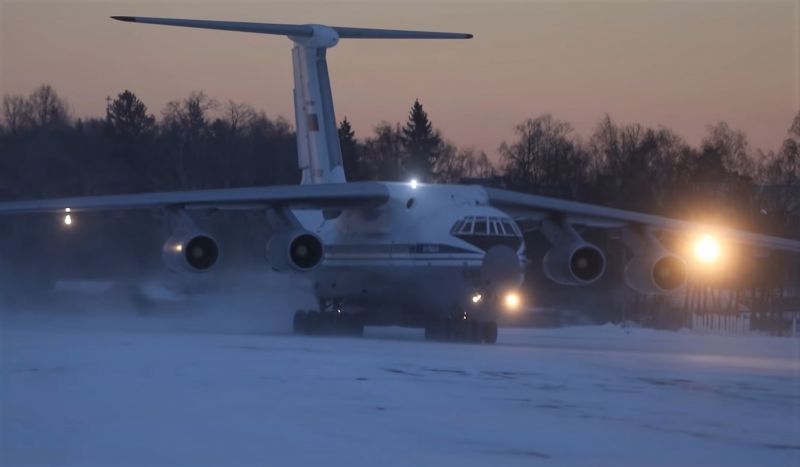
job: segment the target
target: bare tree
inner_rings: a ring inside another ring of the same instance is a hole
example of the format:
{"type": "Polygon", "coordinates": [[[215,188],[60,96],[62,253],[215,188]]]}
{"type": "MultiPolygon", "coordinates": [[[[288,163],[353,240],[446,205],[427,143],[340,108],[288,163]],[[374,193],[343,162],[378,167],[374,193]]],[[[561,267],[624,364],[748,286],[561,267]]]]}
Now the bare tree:
{"type": "Polygon", "coordinates": [[[512,144],[503,142],[498,150],[504,165],[504,171],[511,186],[518,189],[556,196],[574,197],[576,185],[582,181],[582,153],[576,139],[572,137],[573,128],[569,123],[555,119],[551,114],[544,114],[538,117],[526,120],[515,128],[518,139],[512,144]]]}
{"type": "Polygon", "coordinates": [[[592,174],[595,178],[595,196],[597,200],[617,206],[640,210],[660,212],[680,203],[680,191],[688,182],[693,162],[693,153],[687,144],[677,135],[665,128],[655,129],[645,127],[639,124],[616,125],[607,114],[601,120],[588,142],[587,149],[591,162],[592,174]]]}
{"type": "Polygon", "coordinates": [[[387,122],[383,122],[375,128],[375,136],[366,140],[364,150],[364,161],[365,179],[392,180],[400,180],[407,176],[403,167],[403,163],[407,156],[404,137],[399,125],[393,126],[387,122]]]}
{"type": "Polygon", "coordinates": [[[708,134],[701,144],[701,150],[713,152],[719,156],[723,167],[730,172],[745,176],[751,176],[755,171],[755,164],[750,152],[750,147],[746,136],[743,131],[731,129],[726,122],[720,122],[707,126],[708,134]]]}
{"type": "Polygon", "coordinates": [[[759,180],[762,186],[759,198],[761,204],[760,213],[775,228],[777,233],[796,235],[800,229],[800,112],[798,112],[779,151],[762,154],[762,161],[759,180]]]}
{"type": "Polygon", "coordinates": [[[211,112],[218,108],[218,104],[216,100],[209,98],[206,94],[201,91],[191,92],[189,96],[181,101],[169,101],[163,113],[164,123],[166,127],[177,133],[187,142],[195,141],[205,134],[208,128],[208,121],[211,112]]]}
{"type": "Polygon", "coordinates": [[[32,109],[30,103],[27,98],[21,95],[5,95],[3,99],[2,107],[4,123],[9,132],[16,133],[34,125],[34,119],[32,109]]]}
{"type": "Polygon", "coordinates": [[[218,107],[218,103],[201,92],[193,92],[186,98],[181,101],[169,101],[162,113],[164,121],[163,126],[166,133],[166,144],[170,149],[172,164],[172,169],[177,179],[179,187],[185,189],[194,188],[199,181],[195,180],[190,184],[190,170],[194,173],[201,171],[200,167],[209,161],[200,156],[204,149],[203,140],[210,135],[210,125],[208,124],[210,113],[218,107]]]}
{"type": "Polygon", "coordinates": [[[248,131],[257,115],[256,110],[249,104],[241,102],[236,102],[232,100],[228,100],[224,105],[223,111],[225,120],[228,125],[231,136],[236,136],[242,131],[248,131]]]}
{"type": "Polygon", "coordinates": [[[43,127],[53,125],[58,125],[67,124],[69,119],[68,114],[68,107],[65,101],[61,99],[50,85],[42,85],[32,92],[28,100],[31,108],[31,112],[36,126],[43,127]]]}
{"type": "Polygon", "coordinates": [[[451,183],[456,183],[466,178],[489,178],[497,174],[494,168],[485,152],[476,150],[473,148],[459,149],[453,144],[448,142],[442,145],[434,170],[437,181],[451,183]]]}

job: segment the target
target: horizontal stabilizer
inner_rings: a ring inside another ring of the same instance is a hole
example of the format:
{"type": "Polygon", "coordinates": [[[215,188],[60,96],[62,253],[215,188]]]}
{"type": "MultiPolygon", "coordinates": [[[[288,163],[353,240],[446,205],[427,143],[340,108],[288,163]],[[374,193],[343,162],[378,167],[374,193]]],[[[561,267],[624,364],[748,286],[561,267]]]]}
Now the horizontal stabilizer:
{"type": "Polygon", "coordinates": [[[342,27],[331,27],[336,31],[340,38],[371,39],[469,39],[473,37],[473,34],[461,33],[439,32],[400,30],[381,29],[342,27]]]}
{"type": "MultiPolygon", "coordinates": [[[[299,37],[312,37],[314,33],[313,25],[298,25],[246,22],[181,19],[123,16],[112,16],[113,19],[120,21],[185,27],[280,35],[299,37]]],[[[466,39],[473,38],[472,34],[459,33],[416,31],[344,27],[334,26],[330,29],[334,29],[340,38],[375,39],[466,39]]]]}

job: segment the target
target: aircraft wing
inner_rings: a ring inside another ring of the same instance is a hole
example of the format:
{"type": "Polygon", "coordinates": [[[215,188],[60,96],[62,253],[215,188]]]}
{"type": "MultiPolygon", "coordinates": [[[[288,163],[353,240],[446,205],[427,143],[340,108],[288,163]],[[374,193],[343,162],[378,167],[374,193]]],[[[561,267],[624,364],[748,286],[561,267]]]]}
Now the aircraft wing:
{"type": "Polygon", "coordinates": [[[140,209],[172,207],[190,209],[257,209],[274,206],[304,209],[336,209],[377,206],[384,203],[390,198],[386,185],[369,182],[351,183],[257,187],[146,193],[95,196],[0,202],[0,214],[65,211],[68,207],[71,212],[98,210],[140,209]]]}
{"type": "Polygon", "coordinates": [[[708,232],[738,243],[745,243],[769,249],[800,252],[800,238],[795,240],[757,234],[745,231],[723,228],[659,216],[600,206],[492,188],[485,188],[490,203],[515,217],[535,221],[547,219],[556,219],[563,220],[571,224],[610,228],[632,226],[643,226],[659,231],[666,231],[682,233],[701,232],[708,232]]]}

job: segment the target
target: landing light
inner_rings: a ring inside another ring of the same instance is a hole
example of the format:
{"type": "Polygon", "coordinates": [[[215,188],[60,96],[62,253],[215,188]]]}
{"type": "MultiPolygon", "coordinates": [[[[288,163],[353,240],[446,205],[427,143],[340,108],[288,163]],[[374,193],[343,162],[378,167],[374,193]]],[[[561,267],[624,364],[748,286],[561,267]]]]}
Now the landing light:
{"type": "Polygon", "coordinates": [[[510,310],[515,310],[519,308],[521,300],[519,294],[515,292],[510,292],[505,295],[503,302],[506,308],[510,310]]]}
{"type": "Polygon", "coordinates": [[[479,293],[474,295],[471,297],[472,303],[477,304],[481,302],[483,298],[482,294],[479,293]]]}
{"type": "Polygon", "coordinates": [[[72,219],[70,214],[66,214],[63,221],[64,221],[64,224],[68,226],[72,224],[72,219]]]}
{"type": "Polygon", "coordinates": [[[718,261],[721,255],[721,246],[719,242],[710,235],[706,234],[697,240],[694,246],[694,253],[696,258],[701,262],[709,264],[718,261]]]}
{"type": "Polygon", "coordinates": [[[413,189],[417,189],[418,185],[418,183],[417,179],[411,179],[409,182],[410,187],[413,189]]]}

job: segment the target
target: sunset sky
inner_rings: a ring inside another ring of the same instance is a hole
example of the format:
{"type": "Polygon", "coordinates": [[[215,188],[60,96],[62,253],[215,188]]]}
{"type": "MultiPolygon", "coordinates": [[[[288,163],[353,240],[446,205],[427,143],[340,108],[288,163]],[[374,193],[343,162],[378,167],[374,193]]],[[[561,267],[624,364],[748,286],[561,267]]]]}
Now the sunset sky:
{"type": "Polygon", "coordinates": [[[475,39],[464,41],[377,41],[343,40],[328,53],[337,119],[348,116],[360,137],[366,136],[379,121],[402,122],[415,98],[420,98],[437,128],[459,146],[473,146],[494,155],[499,144],[512,138],[514,124],[547,111],[573,124],[578,134],[587,137],[604,113],[623,123],[635,122],[671,128],[695,145],[703,137],[706,125],[721,120],[746,132],[755,147],[777,149],[800,105],[800,25],[800,1],[670,1],[498,2],[492,1],[374,2],[314,1],[303,2],[191,0],[141,1],[0,1],[0,93],[7,94],[28,93],[41,83],[50,83],[69,103],[74,116],[102,116],[106,97],[127,88],[137,93],[157,116],[166,103],[198,89],[217,99],[249,102],[273,116],[292,117],[290,41],[282,37],[123,23],[108,19],[109,15],[133,15],[453,31],[475,33],[475,39]]]}

